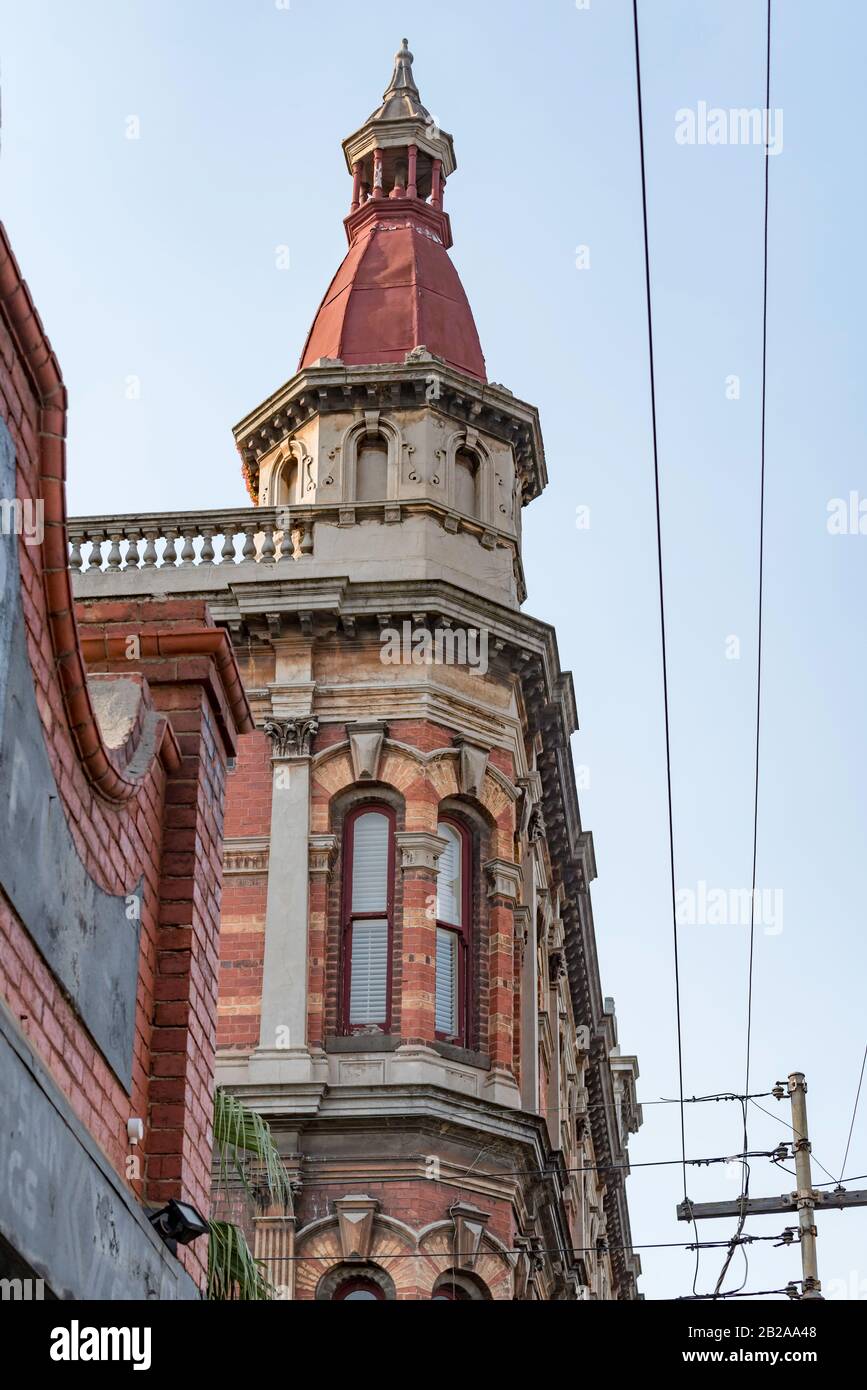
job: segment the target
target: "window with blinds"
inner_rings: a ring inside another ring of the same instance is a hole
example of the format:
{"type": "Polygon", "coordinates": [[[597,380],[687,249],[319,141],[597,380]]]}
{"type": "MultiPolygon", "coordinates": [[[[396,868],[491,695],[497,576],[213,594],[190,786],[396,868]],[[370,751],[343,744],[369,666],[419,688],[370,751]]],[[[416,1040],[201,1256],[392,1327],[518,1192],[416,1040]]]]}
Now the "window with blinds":
{"type": "Polygon", "coordinates": [[[446,840],[447,846],[441,855],[438,863],[437,886],[437,920],[461,927],[462,869],[462,838],[456,828],[449,823],[439,823],[437,832],[439,836],[446,840]]]}
{"type": "Polygon", "coordinates": [[[458,937],[454,931],[437,928],[436,955],[436,981],[435,1024],[437,1033],[452,1036],[457,1035],[459,1028],[458,991],[458,937]]]}
{"type": "Polygon", "coordinates": [[[347,828],[347,851],[351,867],[347,887],[348,902],[344,1001],[346,1021],[350,1028],[371,1025],[386,1026],[389,1018],[388,994],[391,935],[389,876],[391,859],[392,822],[388,813],[371,808],[353,816],[347,828]]]}
{"type": "Polygon", "coordinates": [[[353,922],[352,933],[349,1020],[352,1025],[383,1024],[387,1017],[388,923],[386,919],[376,921],[362,920],[353,922]]]}
{"type": "Polygon", "coordinates": [[[440,1037],[449,1039],[460,1038],[464,1032],[464,997],[466,990],[467,923],[465,919],[465,891],[467,871],[467,841],[458,826],[447,821],[438,823],[437,833],[447,843],[438,861],[436,902],[437,906],[435,998],[435,1029],[440,1037]]]}
{"type": "Polygon", "coordinates": [[[379,812],[366,812],[355,819],[353,827],[352,890],[352,915],[370,912],[384,912],[387,904],[388,880],[388,856],[390,823],[387,816],[379,812]]]}

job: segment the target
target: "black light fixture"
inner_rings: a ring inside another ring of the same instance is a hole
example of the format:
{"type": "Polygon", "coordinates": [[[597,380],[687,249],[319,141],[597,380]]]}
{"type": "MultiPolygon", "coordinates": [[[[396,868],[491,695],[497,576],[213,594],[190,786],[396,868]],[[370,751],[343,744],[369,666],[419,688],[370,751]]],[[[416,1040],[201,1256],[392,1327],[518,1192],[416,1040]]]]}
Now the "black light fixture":
{"type": "Polygon", "coordinates": [[[209,1232],[207,1222],[196,1209],[190,1204],[171,1199],[166,1206],[148,1213],[149,1220],[172,1254],[176,1253],[178,1244],[186,1245],[200,1236],[209,1232]]]}

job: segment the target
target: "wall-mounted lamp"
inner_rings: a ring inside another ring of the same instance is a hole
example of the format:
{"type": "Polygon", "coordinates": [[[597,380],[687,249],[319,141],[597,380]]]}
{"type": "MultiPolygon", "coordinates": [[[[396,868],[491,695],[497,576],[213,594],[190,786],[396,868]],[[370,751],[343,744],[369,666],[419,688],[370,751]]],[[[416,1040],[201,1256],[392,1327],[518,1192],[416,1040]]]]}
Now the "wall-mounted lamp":
{"type": "Polygon", "coordinates": [[[149,1220],[172,1254],[176,1253],[178,1244],[186,1245],[208,1231],[207,1222],[192,1205],[171,1199],[166,1206],[148,1213],[149,1220]]]}

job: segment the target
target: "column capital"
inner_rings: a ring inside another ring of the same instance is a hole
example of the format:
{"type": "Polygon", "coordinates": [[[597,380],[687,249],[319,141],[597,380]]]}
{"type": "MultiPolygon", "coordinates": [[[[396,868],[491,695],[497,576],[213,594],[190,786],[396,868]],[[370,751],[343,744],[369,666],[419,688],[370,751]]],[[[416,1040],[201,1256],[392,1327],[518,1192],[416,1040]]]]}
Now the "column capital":
{"type": "Polygon", "coordinates": [[[439,859],[447,847],[449,841],[433,832],[421,831],[417,832],[396,832],[395,841],[401,857],[400,869],[426,869],[436,873],[439,859]]]}
{"type": "Polygon", "coordinates": [[[532,925],[532,915],[529,905],[516,905],[513,910],[513,918],[515,926],[515,935],[520,945],[522,956],[530,937],[532,925]]]}
{"type": "Polygon", "coordinates": [[[337,848],[337,837],[332,834],[319,834],[309,836],[308,840],[309,852],[309,873],[330,875],[334,862],[337,848]]]}
{"type": "Polygon", "coordinates": [[[493,859],[485,863],[484,868],[489,881],[488,898],[503,897],[516,902],[520,896],[523,880],[523,875],[519,864],[501,859],[493,859]]]}
{"type": "Polygon", "coordinates": [[[262,728],[271,741],[272,762],[279,762],[310,757],[312,742],[319,728],[319,720],[314,716],[284,719],[267,719],[262,728]]]}

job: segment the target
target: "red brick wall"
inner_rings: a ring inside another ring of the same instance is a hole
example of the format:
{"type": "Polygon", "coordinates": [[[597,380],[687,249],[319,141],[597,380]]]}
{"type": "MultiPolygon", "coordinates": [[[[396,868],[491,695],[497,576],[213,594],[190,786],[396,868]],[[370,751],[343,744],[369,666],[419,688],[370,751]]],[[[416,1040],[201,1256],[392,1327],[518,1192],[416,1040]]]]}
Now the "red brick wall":
{"type": "MultiPolygon", "coordinates": [[[[396,832],[436,828],[441,795],[420,763],[400,786],[348,783],[335,792],[330,777],[321,782],[314,774],[311,785],[311,831],[335,835],[336,851],[330,875],[311,873],[309,885],[308,987],[308,1043],[317,1047],[341,1032],[342,966],[343,829],[347,812],[361,800],[380,799],[394,808],[396,832]]],[[[473,851],[472,995],[467,1043],[473,1050],[491,1054],[497,1065],[516,1071],[515,1021],[519,1006],[511,904],[505,899],[490,900],[482,865],[493,857],[511,858],[514,850],[514,812],[510,805],[492,823],[469,807],[464,818],[471,832],[473,851]]],[[[220,1047],[248,1051],[258,1045],[267,882],[263,875],[229,877],[225,886],[221,936],[220,1047]]],[[[434,927],[427,905],[435,889],[434,875],[420,868],[401,872],[398,853],[395,873],[391,1008],[391,1033],[408,1041],[433,1039],[434,927]]],[[[234,837],[269,835],[272,774],[268,739],[259,733],[243,741],[237,767],[229,778],[226,834],[234,837]]],[[[389,721],[389,739],[424,753],[451,747],[454,737],[444,726],[424,720],[389,721]]],[[[317,755],[346,742],[344,723],[322,724],[313,747],[317,755]]],[[[511,777],[514,772],[509,754],[496,749],[490,762],[511,777]]],[[[261,680],[261,672],[248,671],[245,678],[261,680]]]]}
{"type": "MultiPolygon", "coordinates": [[[[91,637],[116,625],[121,632],[182,634],[180,648],[192,646],[186,658],[168,659],[157,644],[151,660],[114,662],[94,656],[94,668],[154,676],[142,694],[167,716],[156,754],[134,785],[117,772],[118,756],[106,750],[96,724],[80,717],[90,708],[65,561],[65,394],[60,373],[0,227],[0,408],[16,447],[18,497],[45,501],[46,538],[42,545],[18,544],[27,643],[48,754],[76,847],[92,879],[111,895],[131,894],[142,877],[141,938],[131,1092],[127,1093],[95,1046],[85,1026],[0,888],[0,992],[19,1026],[119,1175],[128,1178],[126,1121],[133,1115],[146,1120],[145,1139],[129,1172],[129,1186],[142,1200],[181,1195],[207,1212],[209,1202],[210,1128],[216,994],[223,786],[226,760],[238,731],[249,727],[249,713],[230,650],[217,650],[215,631],[203,605],[142,603],[121,614],[88,610],[91,637]],[[194,632],[204,633],[209,651],[195,652],[194,632]]],[[[183,1254],[188,1269],[201,1279],[206,1252],[202,1241],[183,1254]]]]}
{"type": "MultiPolygon", "coordinates": [[[[267,873],[231,875],[225,878],[221,922],[218,1048],[248,1050],[257,1047],[259,1037],[267,891],[267,873]]],[[[268,837],[270,833],[272,782],[270,743],[265,734],[259,731],[240,741],[236,769],[230,775],[227,786],[226,838],[268,837]]],[[[245,679],[262,679],[259,673],[245,670],[245,679]]]]}

